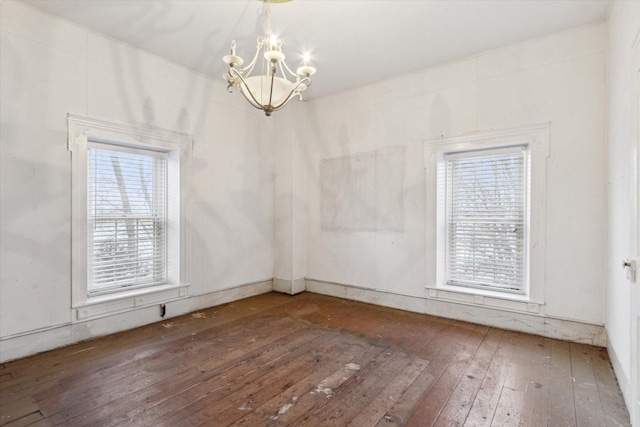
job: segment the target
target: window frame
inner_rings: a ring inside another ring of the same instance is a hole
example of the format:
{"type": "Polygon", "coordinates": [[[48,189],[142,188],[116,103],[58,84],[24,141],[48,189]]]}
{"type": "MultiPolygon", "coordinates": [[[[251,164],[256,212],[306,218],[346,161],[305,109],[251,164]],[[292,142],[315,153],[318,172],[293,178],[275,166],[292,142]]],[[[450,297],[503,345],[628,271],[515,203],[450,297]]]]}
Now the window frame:
{"type": "Polygon", "coordinates": [[[534,303],[527,305],[507,305],[515,311],[537,312],[544,303],[545,262],[546,178],[547,160],[549,156],[549,123],[500,130],[481,131],[463,135],[424,141],[424,154],[426,181],[426,236],[427,240],[426,256],[426,278],[425,289],[427,298],[452,300],[472,304],[486,305],[485,297],[489,297],[492,301],[509,300],[534,303]],[[447,254],[446,223],[446,173],[445,158],[447,154],[493,149],[500,149],[515,146],[528,146],[528,159],[529,207],[526,220],[528,231],[526,269],[525,288],[522,293],[447,284],[446,259],[447,254]]]}
{"type": "Polygon", "coordinates": [[[72,321],[82,321],[187,297],[189,292],[188,259],[188,192],[193,140],[191,136],[160,129],[116,124],[69,114],[67,119],[68,125],[68,148],[71,153],[72,169],[72,321]],[[90,295],[88,287],[88,194],[88,146],[94,143],[122,147],[126,149],[165,152],[167,156],[167,278],[168,282],[152,286],[125,288],[121,290],[90,295]]]}

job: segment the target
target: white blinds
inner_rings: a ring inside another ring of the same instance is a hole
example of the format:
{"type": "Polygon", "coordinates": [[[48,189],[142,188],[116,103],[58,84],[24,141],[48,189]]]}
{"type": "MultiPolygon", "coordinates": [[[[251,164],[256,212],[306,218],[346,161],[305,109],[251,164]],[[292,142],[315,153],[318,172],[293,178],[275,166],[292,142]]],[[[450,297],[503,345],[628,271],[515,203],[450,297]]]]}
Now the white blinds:
{"type": "Polygon", "coordinates": [[[527,190],[527,147],[512,147],[510,148],[446,155],[447,192],[447,280],[449,284],[517,291],[524,291],[526,267],[527,190]]]}
{"type": "Polygon", "coordinates": [[[154,285],[166,281],[166,191],[167,153],[137,149],[103,143],[91,142],[88,149],[88,294],[93,295],[129,287],[154,285]]]}

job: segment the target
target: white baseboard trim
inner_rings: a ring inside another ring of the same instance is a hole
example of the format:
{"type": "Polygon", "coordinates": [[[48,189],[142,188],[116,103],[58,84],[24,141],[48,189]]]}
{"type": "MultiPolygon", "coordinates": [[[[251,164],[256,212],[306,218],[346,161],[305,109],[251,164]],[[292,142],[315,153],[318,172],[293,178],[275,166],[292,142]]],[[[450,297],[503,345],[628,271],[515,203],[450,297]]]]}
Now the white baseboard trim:
{"type": "Polygon", "coordinates": [[[64,324],[0,338],[0,363],[65,346],[89,339],[123,331],[214,306],[273,291],[283,292],[292,295],[305,291],[348,299],[419,313],[444,317],[518,331],[609,348],[616,374],[627,381],[619,380],[626,401],[629,395],[630,386],[611,347],[607,345],[606,333],[603,326],[491,308],[389,292],[313,279],[286,280],[274,278],[233,287],[202,295],[194,296],[166,303],[166,317],[162,319],[156,305],[116,314],[84,322],[64,324]]]}
{"type": "Polygon", "coordinates": [[[69,345],[86,340],[131,329],[185,314],[195,311],[261,294],[271,292],[273,288],[272,279],[244,284],[202,295],[194,296],[166,303],[166,316],[161,319],[159,305],[149,306],[84,322],[75,323],[71,322],[56,326],[0,338],[0,363],[69,345]]]}
{"type": "Polygon", "coordinates": [[[305,279],[301,278],[293,280],[273,278],[273,291],[294,295],[303,292],[306,288],[305,283],[305,279]]]}
{"type": "Polygon", "coordinates": [[[408,296],[395,293],[378,291],[373,289],[306,278],[306,291],[314,293],[363,302],[408,311],[425,314],[425,298],[408,296]]]}
{"type": "Polygon", "coordinates": [[[616,351],[609,340],[607,338],[607,349],[612,366],[624,399],[626,405],[629,411],[631,410],[632,406],[631,386],[630,379],[626,374],[623,369],[616,351]]]}
{"type": "Polygon", "coordinates": [[[476,323],[494,327],[539,335],[548,337],[593,345],[602,347],[606,347],[606,332],[603,326],[533,314],[525,313],[494,307],[480,306],[424,297],[411,296],[350,285],[336,283],[313,279],[306,279],[306,291],[348,299],[420,313],[476,323]]]}

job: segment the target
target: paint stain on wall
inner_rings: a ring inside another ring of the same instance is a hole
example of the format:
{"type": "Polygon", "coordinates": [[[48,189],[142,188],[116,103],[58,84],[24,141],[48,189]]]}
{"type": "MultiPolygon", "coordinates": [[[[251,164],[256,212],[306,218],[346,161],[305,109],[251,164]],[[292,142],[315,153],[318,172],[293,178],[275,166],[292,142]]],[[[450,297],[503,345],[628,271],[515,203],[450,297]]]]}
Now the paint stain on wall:
{"type": "Polygon", "coordinates": [[[370,152],[358,153],[342,157],[321,159],[320,164],[321,194],[320,212],[321,226],[323,230],[403,232],[405,219],[403,196],[405,146],[396,146],[370,152]]]}

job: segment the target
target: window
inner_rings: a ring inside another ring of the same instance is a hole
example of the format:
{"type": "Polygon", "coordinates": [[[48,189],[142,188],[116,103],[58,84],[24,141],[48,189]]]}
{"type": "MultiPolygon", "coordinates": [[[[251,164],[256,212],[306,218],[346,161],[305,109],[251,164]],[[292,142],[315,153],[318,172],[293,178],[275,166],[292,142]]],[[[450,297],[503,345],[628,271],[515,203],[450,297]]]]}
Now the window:
{"type": "Polygon", "coordinates": [[[527,146],[514,147],[448,154],[444,156],[446,171],[446,270],[447,284],[500,290],[514,292],[523,292],[525,288],[528,192],[527,177],[527,146]]]}
{"type": "Polygon", "coordinates": [[[87,188],[88,214],[88,292],[90,296],[119,290],[123,288],[159,285],[167,282],[166,217],[167,194],[166,187],[167,153],[163,151],[137,149],[90,141],[88,148],[88,183],[87,188]]]}
{"type": "Polygon", "coordinates": [[[190,137],[169,131],[120,125],[69,115],[69,148],[72,153],[72,308],[76,321],[99,317],[188,296],[188,278],[186,249],[188,245],[188,186],[192,141],[190,137]]]}
{"type": "Polygon", "coordinates": [[[544,304],[545,258],[546,181],[547,160],[549,153],[549,123],[510,129],[485,131],[444,138],[425,142],[426,203],[426,298],[497,307],[537,314],[544,304]]]}

